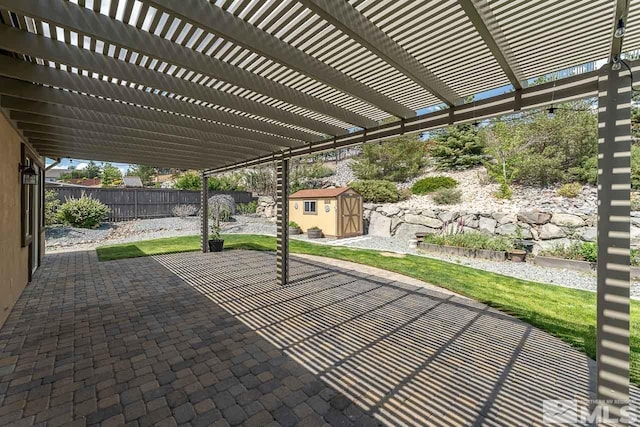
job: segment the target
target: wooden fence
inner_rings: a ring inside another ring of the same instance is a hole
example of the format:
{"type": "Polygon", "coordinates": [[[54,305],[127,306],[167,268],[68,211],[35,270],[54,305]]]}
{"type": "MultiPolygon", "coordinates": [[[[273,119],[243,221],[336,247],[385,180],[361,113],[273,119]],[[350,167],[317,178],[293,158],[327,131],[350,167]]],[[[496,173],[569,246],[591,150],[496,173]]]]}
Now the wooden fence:
{"type": "MultiPolygon", "coordinates": [[[[137,219],[167,217],[173,216],[172,211],[175,206],[182,205],[192,205],[199,209],[200,205],[200,192],[188,190],[135,188],[96,188],[62,187],[47,184],[46,189],[56,191],[60,200],[64,202],[66,198],[80,198],[83,193],[96,199],[107,205],[111,210],[107,221],[123,221],[137,219]]],[[[209,195],[220,194],[227,194],[233,197],[236,203],[250,203],[253,199],[251,193],[238,191],[219,192],[215,191],[209,191],[209,195]]]]}

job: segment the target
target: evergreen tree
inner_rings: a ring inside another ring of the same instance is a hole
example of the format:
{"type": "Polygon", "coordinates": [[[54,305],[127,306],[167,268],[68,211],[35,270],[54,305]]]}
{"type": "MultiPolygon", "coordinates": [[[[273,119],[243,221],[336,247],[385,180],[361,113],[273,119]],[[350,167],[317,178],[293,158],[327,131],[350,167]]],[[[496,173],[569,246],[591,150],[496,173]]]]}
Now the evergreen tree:
{"type": "Polygon", "coordinates": [[[465,124],[466,125],[451,126],[447,128],[442,132],[432,139],[432,144],[430,152],[436,163],[438,169],[449,170],[464,170],[482,164],[485,158],[484,151],[484,146],[475,128],[471,125],[465,124]]]}

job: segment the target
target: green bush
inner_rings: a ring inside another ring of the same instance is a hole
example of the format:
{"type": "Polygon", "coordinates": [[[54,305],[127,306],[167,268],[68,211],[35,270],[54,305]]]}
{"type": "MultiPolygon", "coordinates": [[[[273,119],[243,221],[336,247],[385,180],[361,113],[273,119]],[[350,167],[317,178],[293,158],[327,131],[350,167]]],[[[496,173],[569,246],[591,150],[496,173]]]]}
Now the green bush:
{"type": "Polygon", "coordinates": [[[444,205],[448,205],[460,203],[462,199],[462,195],[461,191],[456,189],[450,188],[442,188],[432,193],[431,196],[433,200],[436,204],[444,205]]]}
{"type": "Polygon", "coordinates": [[[67,199],[60,207],[57,214],[59,219],[62,223],[68,224],[75,227],[86,228],[95,228],[101,225],[111,209],[101,202],[84,194],[78,199],[67,199]]]}
{"type": "Polygon", "coordinates": [[[394,183],[383,180],[361,180],[350,183],[350,187],[362,196],[364,202],[385,203],[392,203],[400,200],[400,193],[394,183]]]}
{"type": "Polygon", "coordinates": [[[197,173],[193,172],[186,172],[176,178],[174,183],[173,188],[177,189],[186,190],[201,190],[201,177],[197,173]]]}
{"type": "Polygon", "coordinates": [[[290,221],[288,225],[289,227],[294,228],[300,228],[298,224],[294,221],[290,221]]]}
{"type": "Polygon", "coordinates": [[[58,198],[58,193],[53,190],[47,190],[45,193],[45,207],[44,211],[45,215],[45,225],[53,225],[59,223],[59,219],[57,215],[57,212],[61,204],[60,200],[58,198]]]}
{"type": "Polygon", "coordinates": [[[257,209],[257,201],[251,201],[253,202],[245,203],[241,203],[236,205],[236,210],[241,214],[249,214],[256,213],[257,209]]]}
{"type": "Polygon", "coordinates": [[[502,182],[499,187],[499,188],[494,194],[495,197],[499,199],[511,199],[512,195],[512,191],[510,187],[506,182],[502,182]]]}
{"type": "Polygon", "coordinates": [[[244,191],[245,189],[241,182],[243,177],[239,174],[233,174],[231,175],[227,175],[215,177],[209,177],[208,182],[208,189],[212,191],[244,191]]]}
{"type": "Polygon", "coordinates": [[[550,249],[540,252],[540,255],[547,256],[551,256],[566,259],[593,262],[597,262],[597,244],[594,242],[573,242],[568,245],[556,245],[550,249]]]}
{"type": "Polygon", "coordinates": [[[361,158],[351,164],[351,168],[358,179],[363,180],[386,180],[396,182],[403,182],[419,175],[422,169],[426,164],[426,144],[416,136],[404,136],[379,144],[364,144],[361,158]]]}
{"type": "Polygon", "coordinates": [[[513,248],[511,239],[504,237],[496,237],[481,233],[475,232],[467,232],[469,233],[449,234],[429,234],[425,236],[424,241],[428,243],[446,246],[452,246],[473,249],[480,249],[498,251],[506,251],[513,248]]]}
{"type": "Polygon", "coordinates": [[[418,181],[412,186],[412,190],[413,194],[423,195],[424,194],[431,193],[437,190],[444,188],[453,188],[457,186],[458,182],[454,179],[449,177],[443,176],[436,176],[424,178],[418,181]]]}
{"type": "Polygon", "coordinates": [[[575,182],[571,183],[567,183],[562,185],[556,192],[561,196],[569,198],[574,198],[581,194],[582,190],[582,184],[575,182]]]}
{"type": "Polygon", "coordinates": [[[467,169],[482,164],[485,157],[484,152],[484,146],[475,128],[471,125],[459,125],[457,126],[451,126],[442,131],[431,141],[432,145],[429,151],[436,163],[437,169],[452,170],[460,170],[467,169]]]}

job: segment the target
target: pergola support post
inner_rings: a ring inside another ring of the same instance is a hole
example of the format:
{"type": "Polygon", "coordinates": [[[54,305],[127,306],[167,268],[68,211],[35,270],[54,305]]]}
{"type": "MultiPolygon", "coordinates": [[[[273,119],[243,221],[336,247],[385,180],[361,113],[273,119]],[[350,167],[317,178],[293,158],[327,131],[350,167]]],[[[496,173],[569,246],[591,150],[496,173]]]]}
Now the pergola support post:
{"type": "Polygon", "coordinates": [[[203,172],[201,175],[201,193],[200,208],[201,230],[201,249],[203,253],[209,252],[208,241],[209,222],[208,201],[208,178],[203,172]]]}
{"type": "Polygon", "coordinates": [[[289,280],[289,235],[288,231],[289,215],[288,209],[289,187],[288,183],[289,179],[289,160],[283,157],[277,161],[276,168],[276,198],[277,220],[276,269],[277,283],[283,286],[287,284],[289,280]]]}
{"type": "Polygon", "coordinates": [[[610,418],[620,418],[622,408],[629,404],[629,366],[630,264],[630,198],[631,104],[631,75],[627,68],[617,72],[606,65],[600,71],[598,83],[599,87],[598,164],[598,227],[597,306],[597,384],[596,396],[598,404],[608,409],[610,418]]]}

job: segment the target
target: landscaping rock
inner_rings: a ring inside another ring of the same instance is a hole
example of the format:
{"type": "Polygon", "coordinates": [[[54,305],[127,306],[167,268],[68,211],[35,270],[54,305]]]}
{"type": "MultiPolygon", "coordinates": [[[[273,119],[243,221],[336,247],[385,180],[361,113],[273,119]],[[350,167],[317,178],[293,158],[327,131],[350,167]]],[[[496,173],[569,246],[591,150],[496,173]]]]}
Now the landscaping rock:
{"type": "Polygon", "coordinates": [[[553,239],[544,241],[540,241],[536,243],[533,250],[533,254],[536,255],[541,252],[552,249],[556,247],[563,246],[567,246],[571,244],[571,240],[566,238],[561,238],[557,239],[553,239]]]}
{"type": "Polygon", "coordinates": [[[585,227],[581,229],[580,229],[578,233],[580,240],[590,242],[595,242],[597,237],[597,229],[594,227],[585,227]]]}
{"type": "Polygon", "coordinates": [[[510,223],[506,223],[508,224],[503,224],[497,227],[495,231],[497,235],[511,236],[515,236],[517,231],[518,227],[516,224],[510,223]]]}
{"type": "Polygon", "coordinates": [[[395,237],[402,241],[408,241],[415,238],[415,233],[422,232],[429,233],[433,233],[437,231],[435,229],[420,225],[403,223],[397,229],[395,233],[395,237]]]}
{"type": "Polygon", "coordinates": [[[394,205],[386,205],[379,208],[379,211],[385,215],[386,216],[394,216],[401,212],[401,210],[398,206],[394,205]]]}
{"type": "Polygon", "coordinates": [[[546,223],[551,219],[551,215],[547,213],[541,212],[538,210],[520,210],[517,215],[518,220],[525,223],[530,224],[542,225],[546,223]]]}
{"type": "Polygon", "coordinates": [[[548,240],[562,238],[566,236],[566,234],[564,230],[556,225],[551,223],[542,225],[539,229],[539,236],[540,240],[548,240]]]}
{"type": "Polygon", "coordinates": [[[560,213],[554,213],[551,219],[551,223],[557,225],[571,227],[581,227],[585,225],[584,220],[576,215],[560,213]]]}
{"type": "Polygon", "coordinates": [[[438,219],[432,218],[427,216],[419,215],[407,214],[404,218],[404,222],[411,224],[423,225],[430,228],[437,228],[441,227],[443,223],[438,219]]]}
{"type": "Polygon", "coordinates": [[[377,212],[372,212],[371,217],[369,221],[369,227],[368,234],[376,236],[387,237],[391,237],[391,219],[377,212]]]}
{"type": "Polygon", "coordinates": [[[517,223],[517,218],[516,214],[510,213],[495,213],[494,212],[493,217],[497,222],[497,223],[501,225],[504,224],[513,224],[517,223]]]}
{"type": "Polygon", "coordinates": [[[491,218],[481,217],[480,216],[478,228],[480,232],[482,232],[490,234],[494,234],[496,229],[497,221],[491,218]]]}
{"type": "Polygon", "coordinates": [[[466,215],[462,217],[462,220],[465,228],[470,228],[477,229],[479,225],[479,221],[477,216],[475,215],[466,215]]]}
{"type": "Polygon", "coordinates": [[[448,211],[442,211],[438,216],[439,219],[443,222],[451,222],[457,219],[459,215],[458,212],[448,211]]]}

